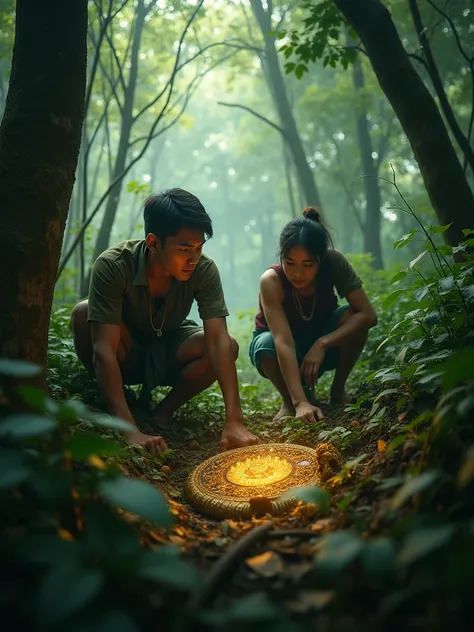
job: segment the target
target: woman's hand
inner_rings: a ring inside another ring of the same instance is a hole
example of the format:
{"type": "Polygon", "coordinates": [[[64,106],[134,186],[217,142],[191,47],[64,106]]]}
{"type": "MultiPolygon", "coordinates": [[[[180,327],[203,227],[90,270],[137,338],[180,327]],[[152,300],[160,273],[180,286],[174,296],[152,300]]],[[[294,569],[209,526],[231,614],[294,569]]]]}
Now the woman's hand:
{"type": "Polygon", "coordinates": [[[318,339],[312,346],[304,358],[300,368],[300,374],[305,384],[310,388],[317,384],[319,370],[324,360],[325,354],[325,349],[318,339]]]}
{"type": "Polygon", "coordinates": [[[303,421],[314,423],[323,419],[323,414],[321,410],[317,407],[312,405],[308,402],[304,402],[295,407],[295,417],[303,421]]]}

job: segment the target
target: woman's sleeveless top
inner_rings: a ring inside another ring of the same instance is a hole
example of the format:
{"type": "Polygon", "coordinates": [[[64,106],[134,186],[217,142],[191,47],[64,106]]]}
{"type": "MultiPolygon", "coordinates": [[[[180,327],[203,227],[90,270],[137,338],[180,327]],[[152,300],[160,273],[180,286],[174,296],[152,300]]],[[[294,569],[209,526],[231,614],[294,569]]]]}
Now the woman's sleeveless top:
{"type": "MultiPolygon", "coordinates": [[[[284,296],[282,305],[292,333],[308,332],[316,327],[332,312],[338,307],[330,266],[322,264],[318,272],[316,279],[315,297],[311,295],[307,297],[299,296],[299,302],[304,315],[309,317],[315,300],[314,313],[310,321],[305,321],[298,310],[295,295],[296,291],[286,276],[281,265],[274,265],[269,267],[277,273],[283,288],[284,296]]],[[[264,313],[261,300],[261,296],[259,293],[259,311],[255,318],[255,329],[264,331],[269,329],[264,313]]]]}

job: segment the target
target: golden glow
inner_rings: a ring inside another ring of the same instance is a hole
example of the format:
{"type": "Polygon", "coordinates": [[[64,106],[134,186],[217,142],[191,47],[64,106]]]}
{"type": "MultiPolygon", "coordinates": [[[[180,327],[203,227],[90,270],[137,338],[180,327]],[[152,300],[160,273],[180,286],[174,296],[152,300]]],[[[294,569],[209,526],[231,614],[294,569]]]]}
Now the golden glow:
{"type": "Polygon", "coordinates": [[[292,470],[292,465],[285,459],[278,456],[264,455],[258,455],[256,456],[247,458],[243,461],[239,461],[229,467],[226,476],[229,482],[242,486],[252,487],[272,484],[282,480],[288,476],[292,470]]]}
{"type": "Polygon", "coordinates": [[[296,498],[283,494],[292,488],[319,485],[339,470],[341,461],[336,450],[328,444],[319,444],[316,449],[298,445],[269,443],[238,448],[214,455],[196,467],[187,479],[185,487],[186,498],[196,510],[218,519],[226,518],[247,519],[256,513],[255,499],[265,499],[264,507],[265,513],[277,516],[286,514],[294,508],[298,502],[296,498]],[[336,472],[331,473],[335,462],[337,462],[336,472]]]}

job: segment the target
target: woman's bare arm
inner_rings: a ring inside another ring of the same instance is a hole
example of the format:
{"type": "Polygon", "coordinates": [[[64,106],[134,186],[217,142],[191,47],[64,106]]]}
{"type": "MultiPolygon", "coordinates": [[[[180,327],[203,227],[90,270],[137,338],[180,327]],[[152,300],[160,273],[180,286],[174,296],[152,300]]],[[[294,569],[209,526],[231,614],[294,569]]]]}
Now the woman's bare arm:
{"type": "Polygon", "coordinates": [[[265,317],[274,340],[279,364],[281,371],[295,408],[303,403],[308,403],[302,386],[294,341],[287,318],[284,312],[282,303],[284,294],[281,282],[274,270],[268,270],[262,275],[260,283],[260,293],[265,317]]]}

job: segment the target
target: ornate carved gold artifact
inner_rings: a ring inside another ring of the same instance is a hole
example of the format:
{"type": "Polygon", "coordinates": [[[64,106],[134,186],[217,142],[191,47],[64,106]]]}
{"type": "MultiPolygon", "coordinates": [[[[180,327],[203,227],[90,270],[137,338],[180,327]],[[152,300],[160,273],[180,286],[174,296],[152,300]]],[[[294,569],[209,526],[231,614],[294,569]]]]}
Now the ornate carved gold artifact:
{"type": "Polygon", "coordinates": [[[298,445],[272,443],[239,448],[211,457],[197,467],[189,476],[185,488],[186,496],[191,505],[200,512],[216,518],[250,518],[255,511],[255,506],[264,502],[265,511],[277,516],[288,512],[297,504],[297,499],[293,497],[279,498],[282,494],[292,488],[319,485],[339,470],[341,465],[340,456],[336,449],[328,444],[319,444],[316,449],[298,445]]]}

